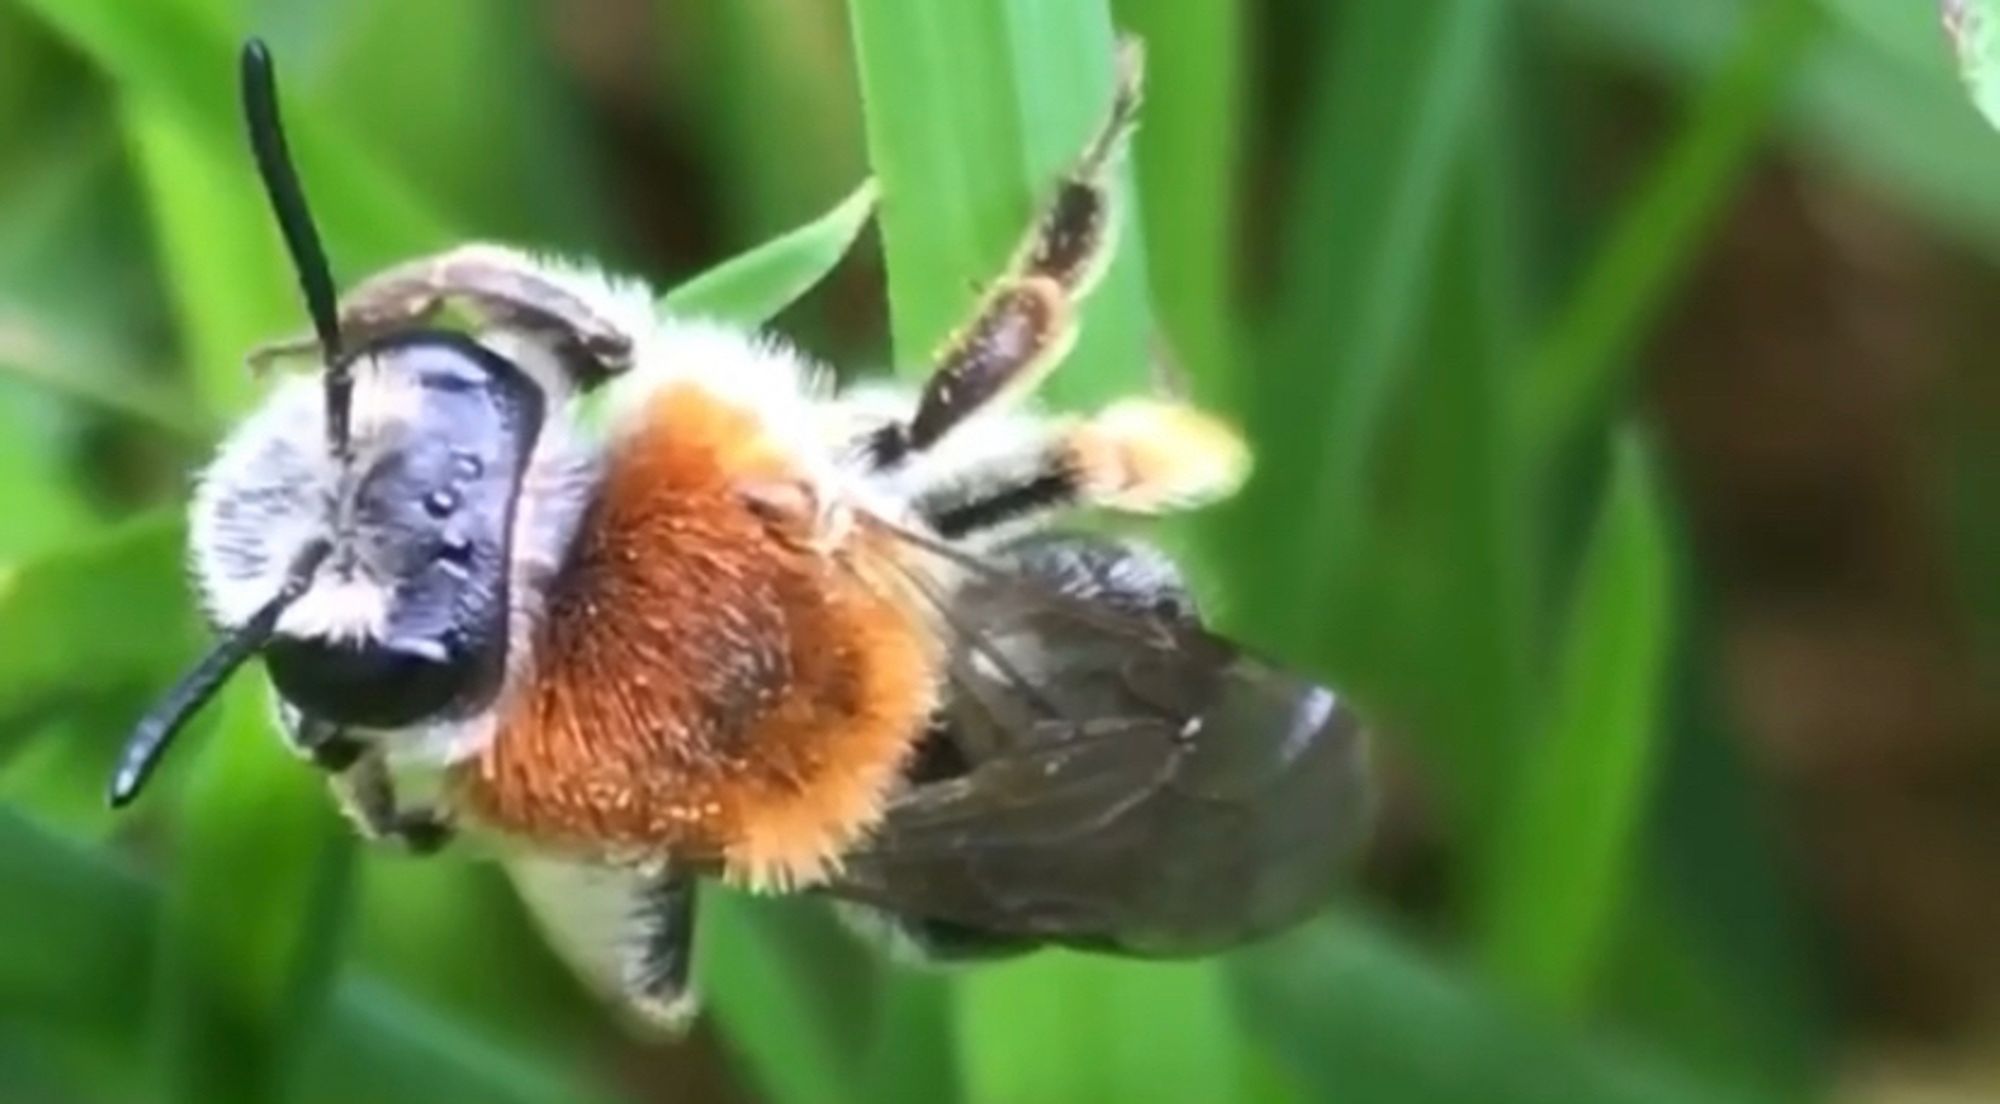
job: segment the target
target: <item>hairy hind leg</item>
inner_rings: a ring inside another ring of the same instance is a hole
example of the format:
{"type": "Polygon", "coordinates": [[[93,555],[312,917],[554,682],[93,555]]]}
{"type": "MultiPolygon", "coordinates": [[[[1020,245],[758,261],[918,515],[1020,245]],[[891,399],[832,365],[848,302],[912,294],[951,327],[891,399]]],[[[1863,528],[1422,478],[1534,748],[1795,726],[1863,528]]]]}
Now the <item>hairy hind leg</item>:
{"type": "Polygon", "coordinates": [[[1126,398],[1086,418],[1011,418],[992,428],[982,425],[974,436],[949,468],[925,472],[925,484],[912,496],[913,509],[932,531],[948,539],[988,541],[1047,522],[1051,516],[1075,509],[1101,508],[1128,514],[1152,514],[1196,507],[1234,493],[1247,473],[1250,453],[1232,429],[1195,407],[1168,400],[1126,398]]]}
{"type": "Polygon", "coordinates": [[[980,299],[974,315],[943,344],[909,421],[885,426],[870,440],[869,449],[876,467],[892,468],[912,453],[925,451],[977,410],[1034,387],[1065,356],[1075,339],[1075,309],[1100,278],[1112,254],[1118,222],[1114,168],[1135,123],[1141,92],[1142,60],[1136,42],[1121,43],[1113,99],[1106,120],[1073,167],[1059,181],[999,279],[980,299]]]}

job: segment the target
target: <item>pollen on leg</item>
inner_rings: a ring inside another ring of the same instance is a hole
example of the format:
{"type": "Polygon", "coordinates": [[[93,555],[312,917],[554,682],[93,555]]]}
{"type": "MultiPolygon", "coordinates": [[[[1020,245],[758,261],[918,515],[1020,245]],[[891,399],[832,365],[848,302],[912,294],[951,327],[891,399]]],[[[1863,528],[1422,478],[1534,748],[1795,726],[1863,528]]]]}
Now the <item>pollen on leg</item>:
{"type": "Polygon", "coordinates": [[[1128,399],[1113,404],[1071,430],[1064,443],[1087,500],[1119,510],[1146,513],[1192,506],[1222,498],[1238,489],[1248,473],[1252,456],[1242,439],[1225,423],[1190,405],[1149,399],[1128,399]]]}

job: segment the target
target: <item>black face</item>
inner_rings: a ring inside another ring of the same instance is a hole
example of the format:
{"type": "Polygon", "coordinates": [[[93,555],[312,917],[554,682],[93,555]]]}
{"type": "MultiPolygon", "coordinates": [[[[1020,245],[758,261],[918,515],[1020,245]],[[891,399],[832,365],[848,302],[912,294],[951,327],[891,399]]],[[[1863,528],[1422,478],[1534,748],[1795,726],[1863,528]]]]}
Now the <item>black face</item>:
{"type": "Polygon", "coordinates": [[[383,339],[356,353],[356,360],[373,359],[382,371],[415,382],[419,402],[396,441],[370,443],[334,512],[336,540],[321,575],[363,572],[371,579],[393,581],[385,630],[379,638],[360,643],[279,637],[263,653],[278,692],[307,714],[341,725],[392,727],[483,703],[496,687],[506,659],[510,540],[522,476],[543,422],[541,392],[517,366],[464,335],[426,330],[383,339]]]}

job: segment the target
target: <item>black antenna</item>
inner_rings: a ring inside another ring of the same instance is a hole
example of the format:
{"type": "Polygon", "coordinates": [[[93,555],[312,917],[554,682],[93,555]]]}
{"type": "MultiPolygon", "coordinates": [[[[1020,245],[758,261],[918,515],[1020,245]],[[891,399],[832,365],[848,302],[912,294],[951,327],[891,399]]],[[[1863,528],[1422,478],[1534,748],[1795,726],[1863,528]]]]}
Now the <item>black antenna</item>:
{"type": "Polygon", "coordinates": [[[213,697],[235,670],[260,650],[273,634],[280,615],[308,589],[315,571],[330,549],[324,541],[315,541],[304,549],[293,564],[280,591],[212,649],[138,723],[123,748],[108,794],[112,808],[124,807],[140,792],[186,723],[213,697]]]}
{"type": "Polygon", "coordinates": [[[326,257],[287,146],[276,92],[275,67],[269,51],[260,38],[247,40],[241,54],[241,92],[250,142],[260,175],[298,275],[305,303],[324,355],[328,437],[336,456],[347,456],[349,445],[349,413],[352,379],[339,334],[337,298],[326,257]]]}

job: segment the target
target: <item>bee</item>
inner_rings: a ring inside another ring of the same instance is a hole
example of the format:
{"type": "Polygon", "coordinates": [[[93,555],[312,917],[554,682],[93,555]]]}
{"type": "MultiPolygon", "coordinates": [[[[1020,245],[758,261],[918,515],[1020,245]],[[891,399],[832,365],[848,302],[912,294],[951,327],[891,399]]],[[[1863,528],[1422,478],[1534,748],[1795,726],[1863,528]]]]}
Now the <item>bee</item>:
{"type": "Polygon", "coordinates": [[[491,244],[469,244],[377,272],[340,297],[285,143],[271,56],[253,39],[240,58],[253,155],[300,282],[313,332],[252,352],[278,379],[201,472],[189,511],[192,578],[220,641],[135,726],[111,784],[113,805],[131,802],[192,715],[251,657],[262,657],[285,741],[325,773],[338,804],[367,838],[429,852],[468,829],[498,844],[530,903],[627,1004],[658,1023],[683,1024],[695,1007],[691,968],[698,883],[820,894],[936,961],[976,960],[1055,944],[1128,955],[1207,954],[1285,927],[1314,912],[1365,836],[1371,812],[1366,738],[1348,702],[1210,632],[1173,562],[1145,543],[1064,528],[1084,510],[1138,516],[1196,507],[1232,492],[1247,474],[1248,450],[1220,421],[1180,401],[1130,397],[1083,416],[1041,415],[1018,401],[1061,361],[1117,236],[1114,171],[1136,119],[1141,75],[1136,45],[1122,46],[1110,112],[919,389],[833,388],[824,369],[777,337],[663,312],[645,283],[491,244]]]}

